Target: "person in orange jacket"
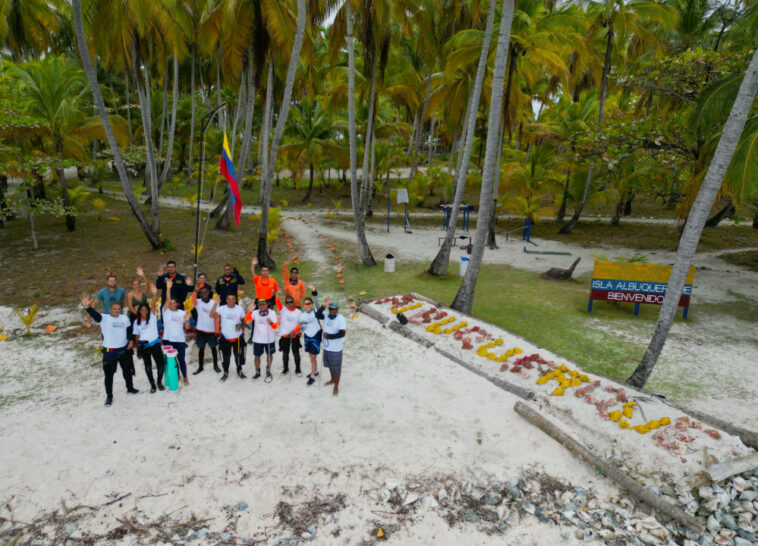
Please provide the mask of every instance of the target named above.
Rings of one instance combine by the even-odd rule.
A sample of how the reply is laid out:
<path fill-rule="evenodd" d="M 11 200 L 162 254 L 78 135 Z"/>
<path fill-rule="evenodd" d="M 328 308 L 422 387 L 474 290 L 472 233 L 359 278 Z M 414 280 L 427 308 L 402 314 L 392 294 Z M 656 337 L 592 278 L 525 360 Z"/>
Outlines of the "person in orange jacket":
<path fill-rule="evenodd" d="M 295 307 L 299 309 L 301 308 L 301 302 L 306 294 L 306 287 L 304 282 L 299 279 L 299 271 L 298 267 L 294 266 L 287 270 L 290 263 L 288 260 L 284 262 L 283 269 L 283 283 L 282 288 L 285 295 L 285 301 L 288 296 L 293 299 Z"/>
<path fill-rule="evenodd" d="M 266 266 L 260 266 L 260 275 L 257 275 L 255 270 L 258 265 L 258 260 L 256 256 L 251 259 L 251 272 L 252 278 L 255 288 L 255 300 L 265 299 L 268 303 L 268 307 L 271 311 L 276 308 L 276 297 L 279 287 L 275 279 L 269 275 L 269 268 Z"/>

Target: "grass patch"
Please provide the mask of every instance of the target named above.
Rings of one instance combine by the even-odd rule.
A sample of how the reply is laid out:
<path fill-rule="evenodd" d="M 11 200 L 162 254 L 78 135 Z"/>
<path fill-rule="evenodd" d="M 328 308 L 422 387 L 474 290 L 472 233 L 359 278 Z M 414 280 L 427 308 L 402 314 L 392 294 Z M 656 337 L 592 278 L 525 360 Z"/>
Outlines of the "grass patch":
<path fill-rule="evenodd" d="M 105 275 L 111 272 L 117 276 L 119 285 L 128 291 L 136 266 L 141 265 L 150 279 L 154 281 L 158 265 L 172 258 L 177 262 L 178 272 L 192 276 L 195 219 L 193 211 L 166 207 L 161 208 L 161 229 L 164 240 L 169 240 L 174 250 L 153 251 L 126 203 L 103 196 L 107 209 L 100 217 L 94 212 L 80 213 L 77 217 L 77 230 L 68 233 L 62 219 L 43 216 L 36 218 L 39 250 L 33 251 L 28 220 L 20 218 L 6 223 L 5 229 L 0 230 L 0 261 L 3 265 L 3 274 L 0 280 L 0 301 L 7 305 L 26 307 L 34 303 L 42 305 L 75 304 L 83 291 L 93 294 L 105 285 Z M 214 229 L 214 219 L 211 219 L 199 259 L 199 270 L 207 273 L 211 285 L 222 273 L 224 263 L 235 265 L 248 282 L 242 289 L 251 292 L 250 259 L 257 249 L 258 223 L 243 215 L 240 227 L 227 232 Z M 281 264 L 287 254 L 282 236 L 269 249 L 277 264 Z M 301 264 L 303 275 L 309 275 L 311 264 Z M 206 220 L 204 215 L 201 224 L 201 239 Z M 281 271 L 276 271 L 276 277 L 281 283 Z"/>
<path fill-rule="evenodd" d="M 745 251 L 743 252 L 738 252 L 722 254 L 719 257 L 728 263 L 744 267 L 752 271 L 758 271 L 758 251 Z"/>
<path fill-rule="evenodd" d="M 484 265 L 481 270 L 472 313 L 479 317 L 560 355 L 575 361 L 586 370 L 618 379 L 626 379 L 637 364 L 644 348 L 620 335 L 596 327 L 596 320 L 608 324 L 611 330 L 626 330 L 630 321 L 655 320 L 658 308 L 650 306 L 642 309 L 639 317 L 633 317 L 633 306 L 616 304 L 600 305 L 597 301 L 592 314 L 587 314 L 588 280 L 582 279 L 556 283 L 540 280 L 539 274 L 517 270 L 506 266 Z M 440 278 L 431 277 L 424 271 L 425 263 L 400 264 L 394 274 L 386 274 L 381 269 L 346 263 L 345 272 L 347 278 L 357 278 L 361 290 L 366 290 L 371 298 L 406 292 L 411 289 L 438 299 L 447 304 L 453 300 L 460 285 L 460 278 L 450 275 Z"/>

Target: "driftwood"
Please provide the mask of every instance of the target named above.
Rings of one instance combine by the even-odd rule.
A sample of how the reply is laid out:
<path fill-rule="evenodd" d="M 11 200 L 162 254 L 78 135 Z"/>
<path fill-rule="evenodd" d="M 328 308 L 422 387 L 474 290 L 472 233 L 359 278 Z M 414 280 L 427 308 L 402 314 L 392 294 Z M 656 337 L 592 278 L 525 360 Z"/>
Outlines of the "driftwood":
<path fill-rule="evenodd" d="M 491 376 L 485 372 L 442 349 L 435 347 L 435 351 L 479 376 L 489 381 L 498 387 L 522 398 L 526 400 L 531 400 L 535 399 L 535 392 L 504 380 L 500 378 Z"/>
<path fill-rule="evenodd" d="M 362 304 L 358 306 L 358 311 L 363 313 L 377 321 L 384 326 L 391 319 L 382 313 L 377 310 L 373 309 L 370 305 L 366 304 Z"/>
<path fill-rule="evenodd" d="M 559 268 L 555 267 L 551 268 L 540 276 L 541 279 L 546 280 L 565 280 L 570 279 L 577 265 L 582 258 L 578 257 L 576 259 L 568 269 Z"/>
<path fill-rule="evenodd" d="M 411 291 L 407 294 L 415 299 L 426 302 L 436 307 L 442 307 L 445 305 L 440 302 L 413 291 Z"/>
<path fill-rule="evenodd" d="M 397 321 L 391 321 L 389 324 L 389 328 L 396 332 L 413 341 L 427 348 L 431 347 L 435 344 L 414 332 L 409 329 Z"/>
<path fill-rule="evenodd" d="M 713 482 L 718 482 L 734 475 L 739 474 L 758 468 L 758 454 L 754 453 L 747 456 L 711 465 L 706 468 L 706 472 Z"/>
<path fill-rule="evenodd" d="M 522 402 L 515 402 L 514 411 L 568 449 L 573 454 L 594 468 L 599 469 L 606 476 L 611 479 L 635 498 L 645 503 L 659 512 L 686 526 L 702 535 L 706 532 L 705 526 L 698 519 L 659 497 L 649 489 L 641 485 L 614 465 L 596 456 L 578 442 L 542 416 L 541 414 Z"/>

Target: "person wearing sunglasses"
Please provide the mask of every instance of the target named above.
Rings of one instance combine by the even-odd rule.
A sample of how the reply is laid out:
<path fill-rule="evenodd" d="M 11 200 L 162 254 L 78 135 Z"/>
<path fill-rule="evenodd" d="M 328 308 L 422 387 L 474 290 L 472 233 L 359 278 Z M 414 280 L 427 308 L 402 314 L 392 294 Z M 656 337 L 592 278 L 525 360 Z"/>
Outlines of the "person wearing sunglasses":
<path fill-rule="evenodd" d="M 301 328 L 299 323 L 301 316 L 301 310 L 295 306 L 295 301 L 292 296 L 288 295 L 285 298 L 285 306 L 280 312 L 280 328 L 281 336 L 279 340 L 279 349 L 282 353 L 283 370 L 280 375 L 286 375 L 289 371 L 289 354 L 291 350 L 295 365 L 295 374 L 299 377 L 301 374 L 300 340 Z"/>

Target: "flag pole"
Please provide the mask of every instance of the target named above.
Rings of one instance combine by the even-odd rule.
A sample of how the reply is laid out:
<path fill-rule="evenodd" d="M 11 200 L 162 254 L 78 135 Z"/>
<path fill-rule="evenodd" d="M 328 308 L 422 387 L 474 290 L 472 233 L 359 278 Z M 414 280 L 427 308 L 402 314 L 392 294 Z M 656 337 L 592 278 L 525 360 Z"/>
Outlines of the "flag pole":
<path fill-rule="evenodd" d="M 213 116 L 220 110 L 226 106 L 226 103 L 222 103 L 204 115 L 201 119 L 201 145 L 200 164 L 198 174 L 196 208 L 196 219 L 195 242 L 194 256 L 193 277 L 193 284 L 197 282 L 199 245 L 200 213 L 201 191 L 205 149 L 205 133 Z"/>

